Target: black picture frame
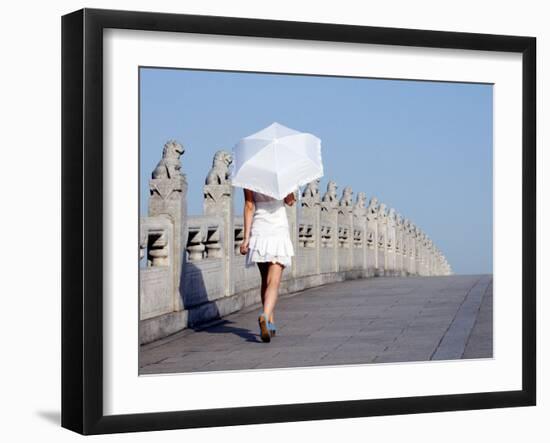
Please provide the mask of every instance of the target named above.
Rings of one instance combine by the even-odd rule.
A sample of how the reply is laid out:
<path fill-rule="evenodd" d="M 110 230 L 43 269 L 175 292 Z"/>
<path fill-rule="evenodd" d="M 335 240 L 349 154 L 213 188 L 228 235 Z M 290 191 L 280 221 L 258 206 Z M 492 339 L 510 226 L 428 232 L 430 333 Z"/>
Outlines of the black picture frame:
<path fill-rule="evenodd" d="M 343 418 L 536 405 L 536 38 L 530 37 L 449 32 L 241 18 L 95 9 L 83 9 L 62 16 L 62 426 L 82 434 L 96 434 Z M 103 196 L 103 97 L 103 30 L 108 28 L 293 39 L 508 52 L 522 54 L 522 152 L 523 164 L 522 193 L 523 197 L 522 216 L 522 390 L 491 392 L 297 404 L 289 404 L 118 415 L 103 415 L 103 339 L 102 334 Z"/>

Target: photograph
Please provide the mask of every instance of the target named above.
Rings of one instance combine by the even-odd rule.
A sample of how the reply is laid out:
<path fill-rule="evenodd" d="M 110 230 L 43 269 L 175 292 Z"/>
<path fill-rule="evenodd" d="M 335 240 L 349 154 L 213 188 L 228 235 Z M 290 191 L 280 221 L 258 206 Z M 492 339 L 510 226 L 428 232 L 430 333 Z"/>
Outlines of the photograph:
<path fill-rule="evenodd" d="M 493 124 L 494 84 L 408 79 L 139 66 L 139 215 L 139 237 L 135 268 L 139 269 L 139 344 L 139 376 L 151 376 L 219 371 L 262 371 L 347 365 L 434 364 L 443 360 L 493 359 Z"/>

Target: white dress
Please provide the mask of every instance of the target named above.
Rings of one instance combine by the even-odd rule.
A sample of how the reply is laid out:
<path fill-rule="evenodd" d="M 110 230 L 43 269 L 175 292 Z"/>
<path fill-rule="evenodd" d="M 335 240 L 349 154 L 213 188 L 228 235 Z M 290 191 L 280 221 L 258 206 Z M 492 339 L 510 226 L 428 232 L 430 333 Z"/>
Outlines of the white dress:
<path fill-rule="evenodd" d="M 249 243 L 249 248 L 245 258 L 245 266 L 248 267 L 254 266 L 258 262 L 276 262 L 281 263 L 284 267 L 291 265 L 291 257 L 294 256 L 294 248 L 290 236 L 287 215 L 284 201 L 253 191 L 253 199 L 255 203 L 255 210 L 252 221 Z"/>

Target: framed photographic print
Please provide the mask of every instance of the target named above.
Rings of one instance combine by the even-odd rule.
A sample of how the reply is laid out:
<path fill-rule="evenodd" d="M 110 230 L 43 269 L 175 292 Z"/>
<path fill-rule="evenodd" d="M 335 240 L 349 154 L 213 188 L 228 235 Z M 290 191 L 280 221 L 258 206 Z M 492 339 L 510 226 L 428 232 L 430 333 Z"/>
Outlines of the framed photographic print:
<path fill-rule="evenodd" d="M 535 38 L 527 37 L 146 12 L 82 9 L 62 17 L 62 426 L 83 434 L 94 434 L 536 405 L 536 278 Z"/>

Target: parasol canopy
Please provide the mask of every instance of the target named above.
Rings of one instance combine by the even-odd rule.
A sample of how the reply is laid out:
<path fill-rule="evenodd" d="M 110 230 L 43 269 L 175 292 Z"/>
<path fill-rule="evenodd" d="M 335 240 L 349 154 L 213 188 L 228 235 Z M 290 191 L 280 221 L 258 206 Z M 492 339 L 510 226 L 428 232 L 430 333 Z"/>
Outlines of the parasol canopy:
<path fill-rule="evenodd" d="M 309 133 L 300 132 L 275 122 L 265 128 L 240 140 L 233 148 L 233 161 L 230 172 L 230 178 L 233 186 L 250 189 L 280 200 L 304 185 L 324 175 L 321 152 L 321 139 Z"/>

